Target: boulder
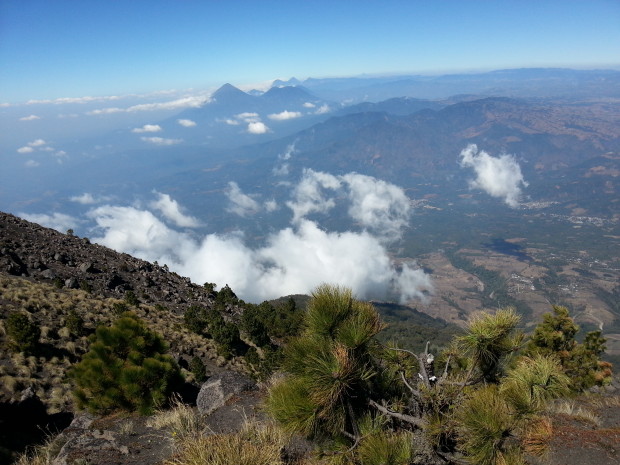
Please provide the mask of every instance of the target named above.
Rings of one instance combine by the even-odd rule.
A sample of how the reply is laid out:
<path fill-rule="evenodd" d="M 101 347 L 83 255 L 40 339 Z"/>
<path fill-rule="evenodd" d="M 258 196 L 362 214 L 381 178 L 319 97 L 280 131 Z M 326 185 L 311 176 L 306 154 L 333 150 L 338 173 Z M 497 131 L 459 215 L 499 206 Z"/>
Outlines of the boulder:
<path fill-rule="evenodd" d="M 200 413 L 208 415 L 226 404 L 231 398 L 244 392 L 256 390 L 257 386 L 252 379 L 240 373 L 232 371 L 225 371 L 211 377 L 202 385 L 196 401 L 198 410 Z"/>

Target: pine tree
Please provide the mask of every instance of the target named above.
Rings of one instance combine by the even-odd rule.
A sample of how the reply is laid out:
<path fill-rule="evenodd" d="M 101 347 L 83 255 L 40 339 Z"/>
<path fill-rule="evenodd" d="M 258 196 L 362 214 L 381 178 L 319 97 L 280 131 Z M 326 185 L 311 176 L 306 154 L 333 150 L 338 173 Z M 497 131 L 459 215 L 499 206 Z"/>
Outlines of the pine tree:
<path fill-rule="evenodd" d="M 611 364 L 605 362 L 600 359 L 605 350 L 605 340 L 602 336 L 600 331 L 594 331 L 587 333 L 583 343 L 578 343 L 576 339 L 579 329 L 570 315 L 567 308 L 559 306 L 553 306 L 553 314 L 549 313 L 545 314 L 542 322 L 536 328 L 526 348 L 526 354 L 532 355 L 539 354 L 554 356 L 558 358 L 565 372 L 571 380 L 571 390 L 581 392 L 595 385 L 601 386 L 611 382 Z"/>
<path fill-rule="evenodd" d="M 70 373 L 76 384 L 74 394 L 79 408 L 86 408 L 93 412 L 102 413 L 120 409 L 147 414 L 155 407 L 164 403 L 177 385 L 182 381 L 179 368 L 174 360 L 166 353 L 167 347 L 161 336 L 148 329 L 136 315 L 127 311 L 109 327 L 99 326 L 94 334 L 89 350 Z"/>

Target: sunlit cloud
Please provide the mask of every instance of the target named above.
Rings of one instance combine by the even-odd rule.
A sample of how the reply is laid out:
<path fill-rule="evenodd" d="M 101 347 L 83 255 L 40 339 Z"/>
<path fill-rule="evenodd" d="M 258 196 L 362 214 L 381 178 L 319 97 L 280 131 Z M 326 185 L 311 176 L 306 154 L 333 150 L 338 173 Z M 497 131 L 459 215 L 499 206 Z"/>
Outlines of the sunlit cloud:
<path fill-rule="evenodd" d="M 486 152 L 481 150 L 474 144 L 470 144 L 460 152 L 460 166 L 466 168 L 472 168 L 476 174 L 476 178 L 469 181 L 470 188 L 475 189 L 480 189 L 493 197 L 502 198 L 507 205 L 513 208 L 518 207 L 521 194 L 521 186 L 527 187 L 528 183 L 524 179 L 519 165 L 513 156 L 508 154 L 503 154 L 498 157 L 493 157 Z"/>
<path fill-rule="evenodd" d="M 270 129 L 263 122 L 257 121 L 258 122 L 253 122 L 249 123 L 247 128 L 247 132 L 253 134 L 264 134 L 270 132 Z"/>
<path fill-rule="evenodd" d="M 69 199 L 73 202 L 79 203 L 84 205 L 88 205 L 97 203 L 97 201 L 93 196 L 92 194 L 88 193 L 83 193 L 82 195 L 69 197 L 71 198 Z"/>
<path fill-rule="evenodd" d="M 279 113 L 272 114 L 268 115 L 268 118 L 277 121 L 281 121 L 298 118 L 302 116 L 302 112 L 286 111 L 286 110 Z"/>
<path fill-rule="evenodd" d="M 148 103 L 133 105 L 127 108 L 113 107 L 98 109 L 87 112 L 88 115 L 95 115 L 110 114 L 124 112 L 130 113 L 144 111 L 169 110 L 173 110 L 187 108 L 197 108 L 203 105 L 209 101 L 208 97 L 201 95 L 196 95 L 194 96 L 188 96 L 165 102 Z"/>
<path fill-rule="evenodd" d="M 25 154 L 34 152 L 34 148 L 30 146 L 24 146 L 17 149 L 17 152 L 21 154 Z"/>
<path fill-rule="evenodd" d="M 31 115 L 19 118 L 20 121 L 30 121 L 42 119 L 39 116 L 32 114 Z"/>
<path fill-rule="evenodd" d="M 169 220 L 179 227 L 196 227 L 200 226 L 200 222 L 195 217 L 189 216 L 183 213 L 181 208 L 177 201 L 173 200 L 168 194 L 163 194 L 155 191 L 159 198 L 155 201 L 151 202 L 150 206 L 159 211 Z"/>
<path fill-rule="evenodd" d="M 140 138 L 142 140 L 149 143 L 156 145 L 163 146 L 168 146 L 178 144 L 183 142 L 183 140 L 181 139 L 176 139 L 157 137 L 146 137 L 144 136 Z"/>
<path fill-rule="evenodd" d="M 260 207 L 259 203 L 247 195 L 243 193 L 241 189 L 236 182 L 228 182 L 228 188 L 226 193 L 229 203 L 227 210 L 240 216 L 245 217 L 253 214 L 259 211 Z"/>
<path fill-rule="evenodd" d="M 304 108 L 315 108 L 316 106 L 316 105 L 310 102 L 305 102 L 303 105 Z"/>
<path fill-rule="evenodd" d="M 45 140 L 41 139 L 37 139 L 27 144 L 31 147 L 40 147 L 46 145 L 46 144 Z"/>
<path fill-rule="evenodd" d="M 93 241 L 147 260 L 165 263 L 173 270 L 198 282 L 228 283 L 241 298 L 255 302 L 290 294 L 307 293 L 325 281 L 351 287 L 360 298 L 391 299 L 395 298 L 404 303 L 413 299 L 425 299 L 425 294 L 432 291 L 431 279 L 412 261 L 395 266 L 381 241 L 369 232 L 331 232 L 321 229 L 317 222 L 302 218 L 294 226 L 269 234 L 263 245 L 250 246 L 242 233 L 209 234 L 198 240 L 192 235 L 174 230 L 152 211 L 138 208 L 106 205 L 92 210 L 87 214 L 99 226 L 92 236 Z M 229 197 L 248 199 L 239 189 Z M 258 206 L 249 201 L 248 206 Z"/>
<path fill-rule="evenodd" d="M 184 127 L 194 127 L 198 124 L 197 123 L 189 119 L 178 119 L 177 121 L 179 125 L 183 126 Z"/>
<path fill-rule="evenodd" d="M 74 229 L 82 222 L 76 218 L 66 214 L 56 212 L 52 214 L 40 214 L 18 213 L 18 216 L 26 220 L 48 228 L 54 229 L 60 232 L 65 232 L 69 229 Z"/>
<path fill-rule="evenodd" d="M 161 126 L 154 124 L 146 124 L 141 127 L 132 129 L 133 134 L 134 133 L 149 133 L 158 132 L 162 130 Z"/>
<path fill-rule="evenodd" d="M 322 106 L 317 109 L 314 113 L 317 114 L 323 114 L 328 113 L 332 110 L 331 109 L 328 104 L 323 104 Z"/>
<path fill-rule="evenodd" d="M 258 113 L 252 112 L 245 112 L 236 115 L 236 118 L 245 122 L 253 122 L 260 121 L 260 117 L 259 117 Z"/>

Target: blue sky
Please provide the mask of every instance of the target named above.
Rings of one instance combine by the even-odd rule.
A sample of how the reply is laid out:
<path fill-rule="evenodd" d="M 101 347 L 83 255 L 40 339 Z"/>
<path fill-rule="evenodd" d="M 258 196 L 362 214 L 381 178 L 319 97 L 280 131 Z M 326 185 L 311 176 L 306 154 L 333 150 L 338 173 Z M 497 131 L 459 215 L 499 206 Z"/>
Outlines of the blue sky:
<path fill-rule="evenodd" d="M 0 102 L 23 102 L 30 99 L 114 95 L 171 89 L 210 88 L 229 82 L 239 86 L 294 76 L 298 78 L 398 73 L 438 73 L 506 68 L 555 66 L 582 68 L 618 67 L 620 63 L 620 0 L 560 1 L 416 1 L 333 1 L 179 1 L 0 0 Z"/>

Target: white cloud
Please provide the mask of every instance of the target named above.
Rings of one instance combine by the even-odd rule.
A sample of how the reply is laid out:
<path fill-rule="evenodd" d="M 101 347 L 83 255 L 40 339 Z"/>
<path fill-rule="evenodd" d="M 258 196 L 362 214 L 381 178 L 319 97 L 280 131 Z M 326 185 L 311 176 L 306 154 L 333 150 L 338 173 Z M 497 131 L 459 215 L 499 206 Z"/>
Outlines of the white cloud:
<path fill-rule="evenodd" d="M 177 120 L 178 124 L 179 124 L 184 127 L 194 127 L 198 124 L 197 123 L 189 119 L 179 119 Z"/>
<path fill-rule="evenodd" d="M 149 133 L 158 132 L 162 130 L 161 126 L 154 124 L 145 124 L 140 128 L 136 128 L 132 129 L 133 134 L 134 133 Z"/>
<path fill-rule="evenodd" d="M 19 118 L 20 121 L 31 121 L 41 119 L 39 116 L 32 114 L 31 115 Z"/>
<path fill-rule="evenodd" d="M 32 153 L 34 150 L 35 149 L 29 146 L 25 146 L 17 149 L 17 152 L 21 154 Z"/>
<path fill-rule="evenodd" d="M 184 141 L 181 139 L 174 139 L 158 137 L 144 137 L 144 136 L 140 139 L 146 142 L 161 146 L 168 146 L 178 144 Z"/>
<path fill-rule="evenodd" d="M 87 216 L 94 220 L 99 228 L 104 231 L 104 235 L 100 237 L 92 237 L 93 241 L 117 250 L 151 261 L 159 261 L 171 265 L 180 261 L 182 257 L 190 257 L 196 247 L 192 240 L 186 234 L 175 231 L 169 228 L 150 211 L 129 207 L 104 205 L 88 212 Z"/>
<path fill-rule="evenodd" d="M 473 168 L 476 174 L 476 178 L 470 181 L 470 188 L 475 189 L 480 189 L 494 197 L 502 198 L 506 204 L 513 208 L 518 207 L 521 194 L 521 186 L 527 187 L 527 183 L 524 179 L 519 165 L 513 156 L 508 154 L 503 154 L 498 157 L 494 157 L 483 151 L 478 151 L 478 147 L 474 144 L 470 144 L 460 152 L 460 163 L 461 167 L 466 167 Z"/>
<path fill-rule="evenodd" d="M 85 96 L 83 97 L 69 97 L 53 99 L 41 100 L 35 100 L 33 99 L 26 102 L 26 104 L 30 105 L 35 104 L 82 104 L 95 102 L 100 101 L 105 101 L 118 100 L 123 97 L 117 96 L 107 96 L 97 97 Z"/>
<path fill-rule="evenodd" d="M 226 119 L 222 121 L 229 125 L 238 125 L 240 124 L 239 121 L 232 119 Z"/>
<path fill-rule="evenodd" d="M 303 107 L 308 108 L 315 108 L 316 106 L 316 105 L 310 102 L 305 102 L 303 105 Z"/>
<path fill-rule="evenodd" d="M 272 174 L 275 176 L 287 176 L 289 173 L 289 163 L 282 163 L 275 166 L 272 170 Z M 297 141 L 296 141 L 289 145 L 288 144 L 286 151 L 282 154 L 278 155 L 278 160 L 286 161 L 290 159 L 295 151 L 295 146 Z"/>
<path fill-rule="evenodd" d="M 411 209 L 409 199 L 400 187 L 372 177 L 354 173 L 338 176 L 306 169 L 293 193 L 293 198 L 285 204 L 293 211 L 293 224 L 312 213 L 326 213 L 336 206 L 336 195 L 345 196 L 349 202 L 348 215 L 363 228 L 371 230 L 383 240 L 393 241 L 401 237 L 403 229 L 409 224 Z"/>
<path fill-rule="evenodd" d="M 24 166 L 29 167 L 27 168 L 32 168 L 40 166 L 40 163 L 37 161 L 33 160 L 29 160 L 25 162 Z"/>
<path fill-rule="evenodd" d="M 27 144 L 31 147 L 40 147 L 46 145 L 46 144 L 45 140 L 41 139 L 37 139 Z"/>
<path fill-rule="evenodd" d="M 264 204 L 265 211 L 270 212 L 276 211 L 279 207 L 275 199 L 273 199 L 266 201 Z"/>
<path fill-rule="evenodd" d="M 348 213 L 354 220 L 359 222 L 363 227 L 373 230 L 383 238 L 391 241 L 401 237 L 403 229 L 409 224 L 411 209 L 409 199 L 400 187 L 372 177 L 354 173 L 350 173 L 340 178 L 347 183 L 349 191 L 348 195 L 351 203 Z"/>
<path fill-rule="evenodd" d="M 271 114 L 267 117 L 273 120 L 280 121 L 298 118 L 302 116 L 301 112 L 288 111 L 286 110 L 279 113 Z"/>
<path fill-rule="evenodd" d="M 169 195 L 156 192 L 159 197 L 157 201 L 154 201 L 150 204 L 152 208 L 159 210 L 164 216 L 175 224 L 180 227 L 195 227 L 200 226 L 200 222 L 194 217 L 186 215 L 182 212 L 178 202 L 172 199 Z"/>
<path fill-rule="evenodd" d="M 226 191 L 226 195 L 229 201 L 228 211 L 236 214 L 240 216 L 245 217 L 260 211 L 260 207 L 259 203 L 246 194 L 244 194 L 236 182 L 231 182 L 228 184 L 230 188 Z"/>
<path fill-rule="evenodd" d="M 289 164 L 287 163 L 282 163 L 282 164 L 275 166 L 272 170 L 272 174 L 275 176 L 288 176 L 289 172 Z"/>
<path fill-rule="evenodd" d="M 293 212 L 293 223 L 297 223 L 306 216 L 311 213 L 326 213 L 336 205 L 335 200 L 327 196 L 325 190 L 336 190 L 341 187 L 341 183 L 338 178 L 330 174 L 321 172 L 317 172 L 311 169 L 305 169 L 302 178 L 296 187 L 293 193 L 293 199 L 285 203 Z"/>
<path fill-rule="evenodd" d="M 110 107 L 108 108 L 98 109 L 90 111 L 85 114 L 90 115 L 112 114 L 117 113 L 123 112 L 127 111 L 118 107 Z"/>
<path fill-rule="evenodd" d="M 70 197 L 71 201 L 79 203 L 85 205 L 93 204 L 97 202 L 93 196 L 89 193 L 85 193 L 79 196 L 74 196 Z"/>
<path fill-rule="evenodd" d="M 247 131 L 252 134 L 264 134 L 270 131 L 270 130 L 264 123 L 260 122 L 250 122 L 248 125 Z"/>
<path fill-rule="evenodd" d="M 236 118 L 245 122 L 253 122 L 260 121 L 260 117 L 259 117 L 258 113 L 252 112 L 246 112 L 236 115 Z"/>
<path fill-rule="evenodd" d="M 103 234 L 99 237 L 93 237 L 93 241 L 147 260 L 168 264 L 172 270 L 189 277 L 195 282 L 215 282 L 221 285 L 228 283 L 241 298 L 255 302 L 295 293 L 307 293 L 324 281 L 351 287 L 359 298 L 387 299 L 396 297 L 403 301 L 421 297 L 423 289 L 431 290 L 429 278 L 420 270 L 413 269 L 413 264 L 405 264 L 400 267 L 395 266 L 380 241 L 367 232 L 328 232 L 321 229 L 314 221 L 302 220 L 294 227 L 284 229 L 268 236 L 265 245 L 252 248 L 247 245 L 241 232 L 225 235 L 209 234 L 199 241 L 186 234 L 170 229 L 150 211 L 129 207 L 104 206 L 90 211 L 88 215 L 96 222 Z"/>
<path fill-rule="evenodd" d="M 33 222 L 45 227 L 51 228 L 63 233 L 70 229 L 74 229 L 80 222 L 79 220 L 69 215 L 61 213 L 53 213 L 52 215 L 46 214 L 37 214 L 19 213 L 18 216 L 27 220 L 28 221 Z"/>
<path fill-rule="evenodd" d="M 87 112 L 86 114 L 91 115 L 111 114 L 114 113 L 125 112 L 129 113 L 143 111 L 168 110 L 173 110 L 185 108 L 196 108 L 203 105 L 209 101 L 208 97 L 201 95 L 192 95 L 165 102 L 148 103 L 135 105 L 125 108 L 113 107 L 98 109 Z"/>
<path fill-rule="evenodd" d="M 331 109 L 328 104 L 323 104 L 322 106 L 318 108 L 315 112 L 315 114 L 323 114 L 327 113 L 331 111 Z"/>

